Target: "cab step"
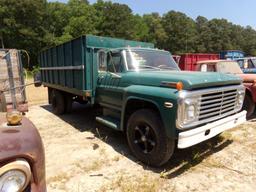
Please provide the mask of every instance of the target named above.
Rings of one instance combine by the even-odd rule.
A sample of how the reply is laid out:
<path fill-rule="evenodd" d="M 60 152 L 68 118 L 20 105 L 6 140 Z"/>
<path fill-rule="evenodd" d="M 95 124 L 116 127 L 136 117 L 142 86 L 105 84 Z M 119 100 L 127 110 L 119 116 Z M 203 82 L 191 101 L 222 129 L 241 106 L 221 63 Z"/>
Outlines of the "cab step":
<path fill-rule="evenodd" d="M 117 130 L 120 130 L 120 121 L 117 119 L 112 117 L 106 116 L 97 116 L 96 119 L 96 121 L 104 125 Z"/>

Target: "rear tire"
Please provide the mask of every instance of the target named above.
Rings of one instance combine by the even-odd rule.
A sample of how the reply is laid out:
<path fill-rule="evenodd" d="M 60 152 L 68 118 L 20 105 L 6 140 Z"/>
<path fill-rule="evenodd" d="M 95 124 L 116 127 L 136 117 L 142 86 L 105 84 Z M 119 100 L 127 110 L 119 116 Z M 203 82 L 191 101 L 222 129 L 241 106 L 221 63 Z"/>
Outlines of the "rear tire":
<path fill-rule="evenodd" d="M 146 164 L 153 166 L 160 166 L 164 164 L 169 160 L 173 153 L 175 146 L 175 140 L 172 140 L 167 137 L 166 133 L 161 120 L 158 113 L 157 113 L 152 110 L 146 109 L 142 109 L 133 113 L 129 119 L 128 122 L 126 133 L 129 146 L 133 155 L 137 157 L 141 161 Z"/>
<path fill-rule="evenodd" d="M 73 98 L 72 95 L 67 93 L 66 95 L 65 93 L 65 113 L 71 113 L 72 111 Z"/>
<path fill-rule="evenodd" d="M 7 107 L 6 100 L 4 93 L 0 93 L 0 112 L 6 112 L 7 111 Z"/>
<path fill-rule="evenodd" d="M 249 118 L 252 116 L 255 110 L 255 103 L 253 101 L 251 96 L 247 94 L 246 93 L 243 106 L 243 110 L 246 110 L 247 112 L 246 117 Z"/>
<path fill-rule="evenodd" d="M 59 115 L 63 114 L 65 111 L 65 106 L 64 97 L 63 93 L 57 90 L 52 90 L 51 98 L 51 102 L 52 108 L 54 114 Z"/>

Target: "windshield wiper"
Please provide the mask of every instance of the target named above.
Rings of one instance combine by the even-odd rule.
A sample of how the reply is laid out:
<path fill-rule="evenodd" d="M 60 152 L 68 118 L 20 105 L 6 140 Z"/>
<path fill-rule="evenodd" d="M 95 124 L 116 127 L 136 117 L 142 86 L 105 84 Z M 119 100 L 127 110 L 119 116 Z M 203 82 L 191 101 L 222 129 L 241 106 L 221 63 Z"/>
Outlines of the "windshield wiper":
<path fill-rule="evenodd" d="M 161 66 L 158 68 L 162 69 L 166 69 L 179 70 L 177 68 L 169 66 Z"/>
<path fill-rule="evenodd" d="M 156 67 L 148 65 L 142 65 L 138 67 L 141 68 L 145 68 L 156 69 L 160 70 L 160 68 L 158 67 Z"/>

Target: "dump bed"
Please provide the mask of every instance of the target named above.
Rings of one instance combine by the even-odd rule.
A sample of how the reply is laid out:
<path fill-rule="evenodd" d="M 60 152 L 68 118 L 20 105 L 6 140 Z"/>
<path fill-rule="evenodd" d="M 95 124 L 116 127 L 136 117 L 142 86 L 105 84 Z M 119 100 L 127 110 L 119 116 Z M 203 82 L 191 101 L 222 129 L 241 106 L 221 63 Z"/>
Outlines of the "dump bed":
<path fill-rule="evenodd" d="M 39 61 L 41 69 L 42 82 L 46 86 L 64 91 L 69 92 L 73 94 L 82 96 L 89 95 L 93 96 L 96 87 L 98 70 L 97 65 L 97 52 L 102 49 L 108 49 L 124 47 L 145 47 L 152 48 L 155 46 L 150 43 L 138 42 L 106 37 L 102 37 L 90 35 L 86 35 L 57 46 L 48 49 L 41 52 L 39 57 Z"/>
<path fill-rule="evenodd" d="M 7 105 L 7 109 L 11 109 L 12 108 L 13 100 L 10 89 L 12 88 L 12 90 L 15 95 L 15 98 L 17 105 L 18 110 L 22 112 L 26 112 L 28 110 L 25 91 L 24 87 L 23 68 L 22 64 L 20 51 L 15 49 L 0 49 L 0 91 L 4 93 L 5 101 Z M 5 56 L 8 52 L 10 53 L 9 62 L 8 61 Z"/>

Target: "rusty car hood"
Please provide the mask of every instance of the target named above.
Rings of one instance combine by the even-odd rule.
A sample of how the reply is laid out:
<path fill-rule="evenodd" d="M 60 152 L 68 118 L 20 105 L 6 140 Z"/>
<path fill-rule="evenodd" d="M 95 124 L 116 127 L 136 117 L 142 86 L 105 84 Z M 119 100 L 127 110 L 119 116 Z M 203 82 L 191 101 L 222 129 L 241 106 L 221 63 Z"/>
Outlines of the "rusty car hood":
<path fill-rule="evenodd" d="M 22 158 L 27 160 L 30 163 L 35 181 L 40 185 L 45 182 L 45 160 L 44 149 L 41 138 L 37 130 L 31 121 L 30 121 L 24 116 L 22 120 L 22 125 L 18 126 L 7 126 L 6 121 L 5 114 L 0 112 L 0 166 L 1 166 L 18 158 Z"/>

